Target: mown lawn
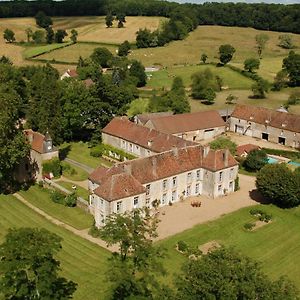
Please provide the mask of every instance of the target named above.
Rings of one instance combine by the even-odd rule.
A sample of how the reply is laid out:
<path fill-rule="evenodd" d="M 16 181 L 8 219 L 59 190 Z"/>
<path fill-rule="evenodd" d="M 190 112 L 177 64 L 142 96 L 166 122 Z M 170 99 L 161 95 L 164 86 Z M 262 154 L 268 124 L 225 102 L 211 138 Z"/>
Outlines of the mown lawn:
<path fill-rule="evenodd" d="M 29 202 L 35 206 L 39 208 L 51 216 L 78 229 L 84 229 L 88 228 L 92 225 L 93 221 L 93 217 L 80 208 L 76 207 L 70 208 L 72 207 L 67 207 L 63 205 L 55 203 L 50 199 L 50 190 L 41 188 L 37 186 L 32 186 L 29 190 L 25 191 L 21 191 L 20 194 Z"/>
<path fill-rule="evenodd" d="M 152 76 L 150 80 L 148 80 L 147 86 L 154 88 L 162 88 L 160 87 L 170 88 L 173 80 L 175 76 L 180 76 L 183 80 L 185 86 L 188 87 L 190 86 L 192 82 L 191 77 L 194 73 L 208 69 L 214 74 L 222 78 L 223 82 L 223 86 L 232 89 L 239 89 L 241 90 L 246 89 L 250 89 L 254 82 L 254 81 L 240 74 L 225 67 L 217 67 L 210 65 L 197 65 L 192 66 L 172 67 L 162 70 L 155 72 L 151 72 Z"/>
<path fill-rule="evenodd" d="M 62 275 L 76 282 L 78 285 L 74 298 L 76 300 L 86 299 L 87 300 L 102 300 L 108 298 L 108 284 L 105 277 L 105 273 L 107 269 L 107 258 L 111 255 L 108 251 L 77 236 L 60 227 L 53 225 L 44 218 L 40 216 L 22 203 L 12 196 L 6 196 L 0 195 L 0 244 L 9 228 L 32 227 L 44 228 L 59 235 L 63 240 L 62 245 L 62 249 L 57 256 L 61 263 Z"/>
<path fill-rule="evenodd" d="M 30 58 L 41 54 L 50 51 L 57 49 L 66 47 L 66 46 L 71 44 L 71 42 L 67 42 L 63 43 L 58 43 L 43 45 L 37 45 L 27 46 L 24 51 L 23 54 L 25 58 Z"/>
<path fill-rule="evenodd" d="M 81 187 L 82 186 L 75 185 L 76 187 L 76 191 L 77 195 L 81 197 L 88 202 L 89 194 L 88 190 Z M 71 191 L 73 190 L 72 188 L 74 184 L 69 182 L 63 181 L 60 180 L 60 181 L 55 182 L 67 189 Z"/>
<path fill-rule="evenodd" d="M 259 206 L 259 208 L 273 214 L 273 222 L 252 232 L 248 232 L 244 230 L 243 225 L 255 219 L 249 214 L 249 208 L 245 208 L 220 218 L 220 219 L 198 226 L 160 242 L 168 251 L 168 257 L 165 262 L 168 270 L 171 274 L 178 273 L 186 258 L 175 250 L 175 246 L 178 241 L 182 240 L 193 246 L 201 245 L 210 241 L 215 240 L 224 245 L 229 246 L 233 246 L 245 254 L 253 258 L 261 263 L 263 269 L 271 278 L 275 279 L 282 275 L 287 275 L 299 288 L 300 284 L 300 267 L 299 263 L 300 259 L 300 209 L 283 210 L 271 205 Z M 171 281 L 171 275 L 168 279 Z"/>
<path fill-rule="evenodd" d="M 81 142 L 74 143 L 76 142 L 72 143 L 65 143 L 61 145 L 60 150 L 61 152 L 65 152 L 67 157 L 81 163 L 86 165 L 92 168 L 96 168 L 101 165 L 108 166 L 109 166 L 113 165 L 109 162 L 101 158 L 94 157 L 90 155 L 90 149 L 87 143 Z"/>
<path fill-rule="evenodd" d="M 62 163 L 63 170 L 62 172 L 63 176 L 71 180 L 76 181 L 80 181 L 87 180 L 89 175 L 89 174 L 81 168 L 78 167 L 74 165 L 72 165 L 64 161 Z"/>

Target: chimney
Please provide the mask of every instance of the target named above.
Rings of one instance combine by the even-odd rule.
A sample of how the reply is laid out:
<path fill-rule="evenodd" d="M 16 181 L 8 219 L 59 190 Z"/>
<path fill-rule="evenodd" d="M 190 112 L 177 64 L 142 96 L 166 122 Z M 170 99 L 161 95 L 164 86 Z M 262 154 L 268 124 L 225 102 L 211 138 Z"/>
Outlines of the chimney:
<path fill-rule="evenodd" d="M 124 165 L 124 170 L 126 174 L 131 175 L 132 173 L 132 168 L 131 163 L 128 163 Z"/>
<path fill-rule="evenodd" d="M 210 150 L 210 148 L 209 144 L 205 145 L 203 147 L 203 158 L 205 158 L 208 154 Z"/>
<path fill-rule="evenodd" d="M 153 141 L 152 140 L 148 140 L 148 144 L 147 142 L 148 146 L 148 147 L 152 147 Z"/>
<path fill-rule="evenodd" d="M 225 149 L 223 153 L 223 159 L 225 168 L 226 167 L 228 167 L 229 153 L 229 149 Z"/>
<path fill-rule="evenodd" d="M 178 156 L 178 149 L 174 144 L 172 147 L 172 151 L 174 155 L 174 156 Z"/>

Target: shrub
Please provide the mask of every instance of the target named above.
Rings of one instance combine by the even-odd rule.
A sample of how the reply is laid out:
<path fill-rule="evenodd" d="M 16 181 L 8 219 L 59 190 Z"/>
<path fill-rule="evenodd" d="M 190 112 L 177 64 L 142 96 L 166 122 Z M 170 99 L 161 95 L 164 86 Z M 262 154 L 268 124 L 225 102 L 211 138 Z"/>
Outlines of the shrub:
<path fill-rule="evenodd" d="M 53 158 L 53 159 L 46 161 L 42 164 L 43 169 L 43 173 L 46 174 L 52 173 L 54 177 L 60 177 L 61 173 L 62 173 L 62 169 L 61 162 L 58 158 Z"/>
<path fill-rule="evenodd" d="M 64 199 L 64 205 L 70 207 L 75 207 L 77 202 L 77 198 L 76 193 L 74 193 L 67 195 Z"/>
<path fill-rule="evenodd" d="M 272 215 L 265 212 L 265 211 L 258 209 L 252 209 L 248 212 L 252 215 L 258 217 L 259 220 L 267 223 L 272 219 Z"/>
<path fill-rule="evenodd" d="M 186 252 L 189 248 L 189 246 L 183 241 L 178 241 L 177 243 L 177 247 L 178 251 L 182 252 Z"/>
<path fill-rule="evenodd" d="M 71 166 L 67 163 L 63 163 L 62 166 L 62 172 L 63 174 L 67 174 L 71 176 L 72 176 L 77 174 L 77 171 Z"/>
<path fill-rule="evenodd" d="M 230 138 L 221 137 L 217 138 L 217 139 L 210 143 L 210 148 L 214 150 L 221 149 L 229 149 L 230 153 L 233 155 L 235 155 L 236 154 L 237 144 L 229 139 Z"/>
<path fill-rule="evenodd" d="M 38 186 L 39 188 L 43 188 L 44 183 L 43 182 L 41 179 L 39 182 L 38 180 Z"/>
<path fill-rule="evenodd" d="M 94 157 L 101 157 L 103 154 L 104 150 L 102 145 L 98 145 L 94 147 L 90 150 L 90 155 Z"/>
<path fill-rule="evenodd" d="M 253 229 L 255 226 L 255 224 L 253 223 L 245 223 L 244 225 L 244 229 L 249 230 L 249 231 Z"/>
<path fill-rule="evenodd" d="M 90 235 L 95 238 L 101 237 L 100 236 L 100 231 L 95 225 L 95 223 L 94 223 L 89 230 L 88 234 L 89 232 L 89 236 Z"/>
<path fill-rule="evenodd" d="M 265 151 L 263 150 L 252 150 L 248 155 L 243 164 L 246 170 L 251 171 L 256 171 L 260 170 L 263 166 L 267 164 L 267 155 Z"/>
<path fill-rule="evenodd" d="M 237 176 L 235 180 L 235 186 L 234 191 L 238 191 L 240 188 L 239 181 L 239 177 Z"/>
<path fill-rule="evenodd" d="M 53 202 L 60 204 L 64 204 L 65 195 L 60 192 L 56 190 L 54 190 L 53 192 L 52 190 L 50 197 Z"/>

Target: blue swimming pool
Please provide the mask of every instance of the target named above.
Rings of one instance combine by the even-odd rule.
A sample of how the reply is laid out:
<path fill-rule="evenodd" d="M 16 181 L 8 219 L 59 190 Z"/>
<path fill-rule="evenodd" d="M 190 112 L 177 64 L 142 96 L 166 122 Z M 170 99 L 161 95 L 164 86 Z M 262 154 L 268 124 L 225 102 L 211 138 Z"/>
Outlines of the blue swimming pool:
<path fill-rule="evenodd" d="M 269 157 L 268 155 L 267 162 L 270 164 L 274 164 L 278 163 L 278 160 L 272 157 Z"/>
<path fill-rule="evenodd" d="M 300 163 L 292 161 L 291 161 L 289 162 L 288 163 L 288 164 L 298 167 L 300 167 Z"/>

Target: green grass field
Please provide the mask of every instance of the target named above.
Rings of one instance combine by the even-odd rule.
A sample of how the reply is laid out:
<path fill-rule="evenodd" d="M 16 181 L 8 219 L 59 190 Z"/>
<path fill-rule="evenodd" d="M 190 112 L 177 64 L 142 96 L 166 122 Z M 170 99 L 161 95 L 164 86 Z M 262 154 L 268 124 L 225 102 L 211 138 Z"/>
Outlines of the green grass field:
<path fill-rule="evenodd" d="M 287 275 L 299 288 L 300 284 L 300 269 L 298 266 L 300 259 L 300 209 L 285 210 L 269 205 L 260 208 L 273 215 L 273 222 L 252 232 L 248 232 L 243 229 L 244 224 L 255 220 L 249 213 L 249 207 L 225 216 L 215 221 L 200 225 L 168 239 L 159 243 L 168 250 L 168 258 L 166 261 L 166 265 L 170 274 L 178 273 L 186 258 L 175 250 L 175 246 L 178 241 L 182 240 L 193 246 L 198 246 L 210 241 L 215 240 L 224 245 L 229 246 L 233 246 L 245 254 L 255 259 L 261 263 L 264 271 L 272 278 L 275 279 L 282 275 Z"/>
<path fill-rule="evenodd" d="M 87 180 L 89 175 L 89 173 L 88 173 L 81 168 L 78 167 L 70 164 L 64 161 L 62 161 L 63 170 L 62 173 L 63 176 L 70 180 L 76 181 L 80 181 Z"/>
<path fill-rule="evenodd" d="M 46 212 L 48 214 L 56 218 L 61 221 L 66 223 L 78 229 L 84 229 L 88 228 L 92 225 L 93 221 L 93 217 L 89 214 L 85 212 L 81 209 L 77 207 L 72 208 L 59 204 L 53 202 L 50 198 L 50 191 L 47 189 L 43 189 L 37 186 L 32 186 L 29 190 L 25 191 L 21 191 L 20 194 L 28 201 L 35 206 Z"/>
<path fill-rule="evenodd" d="M 89 195 L 89 194 L 88 190 L 81 187 L 82 186 L 75 185 L 76 187 L 76 191 L 77 195 L 83 198 L 84 200 L 88 201 Z M 70 191 L 74 190 L 72 188 L 74 184 L 72 183 L 60 180 L 61 181 L 57 181 L 57 183 Z"/>
<path fill-rule="evenodd" d="M 79 143 L 64 143 L 60 148 L 62 152 L 62 149 L 68 149 L 67 152 L 67 157 L 74 160 L 86 165 L 92 168 L 95 168 L 101 165 L 108 166 L 109 166 L 113 165 L 109 162 L 101 158 L 92 157 L 90 154 L 90 149 L 87 143 L 81 142 L 77 142 Z"/>
<path fill-rule="evenodd" d="M 78 287 L 74 297 L 75 300 L 79 300 L 83 299 L 90 300 L 100 300 L 107 299 L 108 295 L 108 285 L 105 276 L 107 266 L 106 262 L 111 253 L 102 248 L 83 239 L 76 236 L 63 228 L 53 225 L 44 218 L 40 216 L 22 203 L 12 196 L 6 196 L 0 195 L 0 242 L 2 242 L 9 228 L 32 227 L 44 228 L 59 235 L 63 239 L 62 246 L 62 250 L 58 253 L 58 258 L 61 262 L 62 274 L 77 283 Z"/>
<path fill-rule="evenodd" d="M 186 87 L 190 86 L 192 82 L 191 77 L 194 73 L 208 69 L 214 74 L 220 76 L 223 80 L 223 85 L 230 89 L 250 89 L 254 81 L 228 68 L 221 67 L 217 67 L 210 65 L 199 65 L 195 66 L 170 67 L 167 69 L 162 70 L 155 72 L 151 72 L 152 76 L 150 80 L 148 80 L 147 87 L 156 88 L 160 88 L 164 87 L 169 89 L 175 76 L 180 76 L 183 80 Z"/>
<path fill-rule="evenodd" d="M 71 45 L 71 42 L 66 42 L 64 43 L 57 43 L 45 45 L 37 46 L 39 45 L 33 46 L 26 46 L 26 47 L 23 53 L 24 58 L 29 58 L 37 56 L 43 53 L 66 47 L 66 46 Z"/>

